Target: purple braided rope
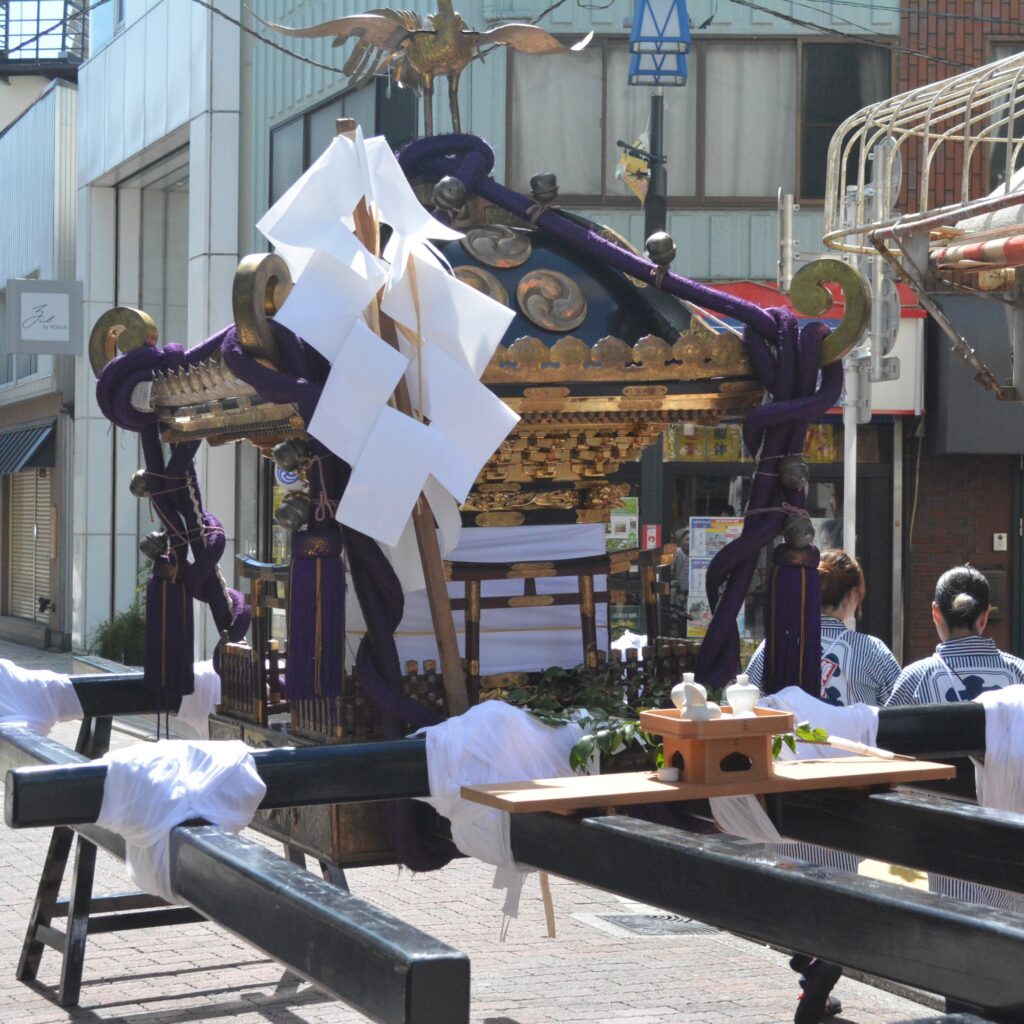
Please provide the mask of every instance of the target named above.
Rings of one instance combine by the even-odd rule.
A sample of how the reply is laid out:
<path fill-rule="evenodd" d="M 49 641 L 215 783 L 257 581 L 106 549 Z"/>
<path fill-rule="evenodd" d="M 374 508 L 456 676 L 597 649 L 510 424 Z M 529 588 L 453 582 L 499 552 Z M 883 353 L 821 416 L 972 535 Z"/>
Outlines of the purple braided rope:
<path fill-rule="evenodd" d="M 193 461 L 200 442 L 173 444 L 171 457 L 165 464 L 156 412 L 140 412 L 131 405 L 131 396 L 137 384 L 151 381 L 156 371 L 176 370 L 201 363 L 222 347 L 227 328 L 186 352 L 180 345 L 170 344 L 162 348 L 143 346 L 115 358 L 104 369 L 97 382 L 97 397 L 101 410 L 117 427 L 140 432 L 153 508 L 169 533 L 172 556 L 179 566 L 186 566 L 190 547 L 194 562 L 187 566 L 185 581 L 190 595 L 209 604 L 218 632 L 233 642 L 242 638 L 248 630 L 251 613 L 241 592 L 225 586 L 217 568 L 226 543 L 221 521 L 203 508 Z"/>

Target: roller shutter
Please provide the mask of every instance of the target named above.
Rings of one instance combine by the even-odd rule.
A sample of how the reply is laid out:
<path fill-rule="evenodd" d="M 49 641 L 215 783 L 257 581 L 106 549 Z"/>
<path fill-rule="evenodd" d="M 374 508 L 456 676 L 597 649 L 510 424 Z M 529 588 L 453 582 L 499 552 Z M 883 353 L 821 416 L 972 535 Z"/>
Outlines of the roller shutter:
<path fill-rule="evenodd" d="M 49 611 L 39 612 L 39 598 L 51 598 L 50 587 L 51 513 L 51 473 L 32 470 L 11 475 L 8 566 L 9 574 L 8 608 L 11 615 L 43 622 L 49 622 Z"/>

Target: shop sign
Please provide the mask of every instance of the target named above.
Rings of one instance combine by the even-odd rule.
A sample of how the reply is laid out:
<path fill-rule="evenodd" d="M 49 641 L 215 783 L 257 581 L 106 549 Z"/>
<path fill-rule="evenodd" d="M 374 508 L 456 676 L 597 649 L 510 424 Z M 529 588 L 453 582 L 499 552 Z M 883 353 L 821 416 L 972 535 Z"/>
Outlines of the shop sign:
<path fill-rule="evenodd" d="M 46 281 L 19 278 L 6 280 L 6 343 L 3 347 L 6 353 L 66 355 L 80 355 L 84 345 L 82 321 L 82 284 L 76 281 Z"/>

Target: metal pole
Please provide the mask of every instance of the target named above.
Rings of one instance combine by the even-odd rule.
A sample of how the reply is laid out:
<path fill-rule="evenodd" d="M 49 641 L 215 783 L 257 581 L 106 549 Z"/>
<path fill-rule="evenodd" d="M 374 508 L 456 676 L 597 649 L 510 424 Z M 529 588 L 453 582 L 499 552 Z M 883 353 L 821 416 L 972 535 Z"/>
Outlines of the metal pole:
<path fill-rule="evenodd" d="M 858 406 L 861 378 L 858 360 L 848 356 L 844 362 L 845 396 L 843 406 L 844 447 L 843 537 L 843 549 L 852 556 L 856 554 L 856 506 L 857 484 L 857 438 Z"/>
<path fill-rule="evenodd" d="M 652 158 L 649 174 L 649 186 L 644 208 L 645 218 L 645 239 L 653 233 L 666 230 L 667 218 L 666 198 L 667 194 L 667 174 L 664 153 L 663 124 L 663 87 L 657 86 L 652 89 L 650 109 L 650 151 Z"/>
<path fill-rule="evenodd" d="M 650 111 L 650 131 L 649 150 L 651 154 L 648 190 L 644 206 L 644 222 L 645 240 L 655 233 L 666 230 L 666 212 L 667 178 L 663 152 L 663 88 L 658 86 L 652 89 Z M 660 436 L 657 440 L 646 448 L 641 457 L 640 515 L 641 526 L 662 524 L 664 483 L 663 472 L 663 440 Z"/>

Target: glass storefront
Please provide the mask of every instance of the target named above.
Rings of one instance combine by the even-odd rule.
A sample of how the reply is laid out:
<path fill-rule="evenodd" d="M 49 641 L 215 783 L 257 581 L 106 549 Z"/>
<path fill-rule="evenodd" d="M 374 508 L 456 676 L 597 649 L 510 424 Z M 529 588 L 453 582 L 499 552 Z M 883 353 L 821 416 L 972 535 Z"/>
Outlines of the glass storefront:
<path fill-rule="evenodd" d="M 663 580 L 671 584 L 672 594 L 663 596 L 659 635 L 695 639 L 703 637 L 711 611 L 702 590 L 703 571 L 716 550 L 741 528 L 751 486 L 753 463 L 743 450 L 740 423 L 706 427 L 689 423 L 676 425 L 666 433 L 664 447 L 662 541 L 675 541 L 688 549 L 663 571 Z M 858 554 L 867 576 L 868 592 L 861 629 L 891 642 L 892 490 L 892 424 L 877 421 L 858 430 Z M 804 451 L 811 478 L 807 507 L 815 526 L 818 548 L 842 547 L 843 504 L 843 425 L 835 420 L 810 425 Z M 764 638 L 764 597 L 770 552 L 763 551 L 739 624 L 744 662 Z M 629 576 L 612 579 L 611 588 L 617 599 L 610 616 L 613 632 L 619 627 L 641 632 L 639 578 Z M 634 497 L 639 491 L 639 465 L 625 466 L 616 477 L 631 484 Z M 615 546 L 617 519 L 628 521 L 625 505 L 611 520 L 608 545 Z"/>

